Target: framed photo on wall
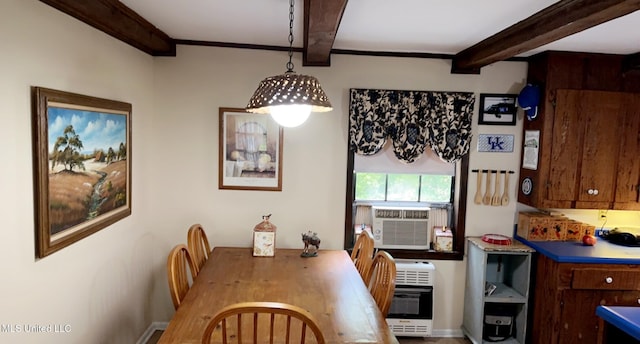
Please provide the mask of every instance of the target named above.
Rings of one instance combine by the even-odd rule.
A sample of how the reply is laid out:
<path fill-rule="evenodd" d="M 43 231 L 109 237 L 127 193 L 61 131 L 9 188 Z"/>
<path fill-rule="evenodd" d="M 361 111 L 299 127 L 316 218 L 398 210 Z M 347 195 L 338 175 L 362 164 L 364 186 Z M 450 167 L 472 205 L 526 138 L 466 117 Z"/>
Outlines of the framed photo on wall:
<path fill-rule="evenodd" d="M 517 106 L 516 102 L 517 96 L 516 94 L 480 94 L 480 104 L 478 125 L 516 125 L 516 120 Z"/>
<path fill-rule="evenodd" d="M 267 114 L 254 114 L 238 108 L 219 108 L 219 189 L 282 191 L 282 157 L 283 129 Z"/>
<path fill-rule="evenodd" d="M 122 102 L 38 87 L 32 87 L 33 113 L 33 137 L 36 240 L 36 257 L 42 258 L 100 230 L 131 214 L 131 104 Z"/>

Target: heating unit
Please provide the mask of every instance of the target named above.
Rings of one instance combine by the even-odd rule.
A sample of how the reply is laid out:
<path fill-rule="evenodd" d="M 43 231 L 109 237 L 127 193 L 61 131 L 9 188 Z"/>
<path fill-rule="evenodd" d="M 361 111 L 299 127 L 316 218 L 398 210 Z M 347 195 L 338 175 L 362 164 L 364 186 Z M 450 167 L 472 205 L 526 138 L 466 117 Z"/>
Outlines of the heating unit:
<path fill-rule="evenodd" d="M 397 271 L 395 293 L 386 320 L 393 333 L 397 336 L 427 337 L 432 335 L 433 307 L 433 290 L 435 271 L 435 267 L 431 262 L 417 261 L 410 261 L 396 260 L 396 267 Z"/>

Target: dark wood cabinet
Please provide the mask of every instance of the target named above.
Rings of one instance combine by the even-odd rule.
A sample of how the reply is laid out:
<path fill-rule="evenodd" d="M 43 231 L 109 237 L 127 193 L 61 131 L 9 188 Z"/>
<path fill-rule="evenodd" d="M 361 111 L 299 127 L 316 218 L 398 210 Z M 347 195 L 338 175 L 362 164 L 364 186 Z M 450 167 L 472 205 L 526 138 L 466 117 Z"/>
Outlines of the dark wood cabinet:
<path fill-rule="evenodd" d="M 538 163 L 535 169 L 521 168 L 520 181 L 528 180 L 532 186 L 528 195 L 519 187 L 518 202 L 540 208 L 617 209 L 640 210 L 640 162 L 637 158 L 640 152 L 640 76 L 624 76 L 620 74 L 621 57 L 615 55 L 548 52 L 532 58 L 530 63 L 528 82 L 541 86 L 542 96 L 538 117 L 534 121 L 525 120 L 523 131 L 539 132 Z"/>
<path fill-rule="evenodd" d="M 627 105 L 624 109 L 624 119 L 622 125 L 622 132 L 630 134 L 620 136 L 621 144 L 621 148 L 619 158 L 622 163 L 618 163 L 615 196 L 614 209 L 625 210 L 638 210 L 640 202 L 640 189 L 639 185 L 640 175 L 640 138 L 640 97 L 634 96 L 625 100 Z"/>
<path fill-rule="evenodd" d="M 602 342 L 603 330 L 598 317 L 595 312 L 598 305 L 635 306 L 640 305 L 640 265 L 557 263 L 543 255 L 538 255 L 534 294 L 534 302 L 532 338 L 533 343 L 565 344 L 578 343 L 586 344 Z"/>
<path fill-rule="evenodd" d="M 576 208 L 608 208 L 614 197 L 616 168 L 620 144 L 617 138 L 621 132 L 622 103 L 620 93 L 613 92 L 558 89 L 556 93 L 556 104 L 550 157 L 548 199 L 555 201 L 576 202 Z M 578 202 L 587 204 L 581 206 Z"/>

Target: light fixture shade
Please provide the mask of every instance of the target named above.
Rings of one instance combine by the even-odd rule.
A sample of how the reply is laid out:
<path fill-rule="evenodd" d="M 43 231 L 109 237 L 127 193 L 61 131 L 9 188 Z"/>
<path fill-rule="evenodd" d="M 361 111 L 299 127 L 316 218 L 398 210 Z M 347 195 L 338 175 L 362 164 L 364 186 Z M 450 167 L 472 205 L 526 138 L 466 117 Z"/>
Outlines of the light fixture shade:
<path fill-rule="evenodd" d="M 294 72 L 288 71 L 283 74 L 266 78 L 261 81 L 257 89 L 249 101 L 246 110 L 253 113 L 262 113 L 266 114 L 271 113 L 271 106 L 292 105 L 311 105 L 311 112 L 326 112 L 332 110 L 332 106 L 316 78 L 312 76 L 298 74 Z"/>
<path fill-rule="evenodd" d="M 311 105 L 290 105 L 270 106 L 270 114 L 273 119 L 281 126 L 286 127 L 296 127 L 302 124 L 307 120 L 310 115 L 311 111 Z"/>

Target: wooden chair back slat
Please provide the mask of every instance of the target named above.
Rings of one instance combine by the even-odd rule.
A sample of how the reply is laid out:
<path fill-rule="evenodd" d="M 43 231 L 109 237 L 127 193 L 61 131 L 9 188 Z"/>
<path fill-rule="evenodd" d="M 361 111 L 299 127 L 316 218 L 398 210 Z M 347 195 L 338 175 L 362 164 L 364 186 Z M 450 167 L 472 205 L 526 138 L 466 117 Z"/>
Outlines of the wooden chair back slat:
<path fill-rule="evenodd" d="M 167 261 L 167 269 L 169 288 L 172 299 L 175 309 L 177 309 L 191 286 L 190 285 L 187 269 L 189 269 L 191 274 L 191 280 L 195 279 L 195 272 L 196 268 L 188 249 L 183 243 L 175 246 L 169 253 Z"/>
<path fill-rule="evenodd" d="M 289 304 L 274 302 L 244 302 L 231 305 L 224 308 L 213 317 L 206 328 L 202 337 L 202 344 L 210 344 L 213 337 L 217 342 L 228 343 L 228 338 L 233 337 L 237 338 L 238 343 L 242 343 L 242 337 L 247 338 L 244 331 L 249 331 L 253 333 L 248 337 L 253 339 L 254 344 L 266 342 L 264 336 L 268 332 L 269 343 L 281 342 L 284 337 L 284 343 L 291 343 L 291 338 L 300 338 L 299 344 L 313 343 L 318 344 L 325 344 L 323 335 L 314 318 L 310 313 L 299 307 Z M 309 331 L 314 336 L 306 336 Z M 247 318 L 242 317 L 247 314 Z M 235 324 L 232 328 L 230 324 Z"/>
<path fill-rule="evenodd" d="M 369 282 L 374 251 L 374 240 L 371 234 L 367 231 L 363 231 L 358 236 L 351 255 L 351 258 L 354 263 L 364 282 L 368 284 Z"/>
<path fill-rule="evenodd" d="M 211 252 L 211 248 L 207 237 L 202 225 L 198 224 L 194 224 L 189 228 L 187 236 L 187 242 L 189 250 L 192 254 L 195 265 L 197 269 L 195 273 L 197 277 L 197 275 L 208 258 Z"/>
<path fill-rule="evenodd" d="M 396 271 L 396 266 L 395 261 L 389 253 L 385 251 L 378 251 L 373 260 L 372 269 L 372 277 L 369 286 L 370 292 L 383 315 L 386 317 L 390 307 L 395 289 Z"/>

